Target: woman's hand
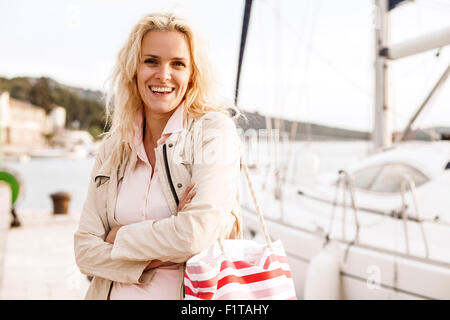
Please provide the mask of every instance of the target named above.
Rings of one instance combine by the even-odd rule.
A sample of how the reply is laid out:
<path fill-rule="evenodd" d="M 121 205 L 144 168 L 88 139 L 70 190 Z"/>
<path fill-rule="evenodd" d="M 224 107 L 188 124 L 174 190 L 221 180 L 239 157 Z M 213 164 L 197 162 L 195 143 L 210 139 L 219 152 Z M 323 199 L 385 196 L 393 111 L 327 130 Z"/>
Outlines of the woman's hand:
<path fill-rule="evenodd" d="M 163 262 L 159 260 L 152 260 L 146 267 L 144 270 L 145 271 L 147 271 L 153 268 L 159 267 L 159 266 L 163 265 Z"/>
<path fill-rule="evenodd" d="M 105 240 L 105 242 L 107 242 L 113 244 L 114 244 L 115 239 L 118 231 L 122 226 L 118 226 L 113 228 L 112 228 L 108 234 Z"/>
<path fill-rule="evenodd" d="M 191 202 L 192 198 L 196 195 L 196 191 L 192 191 L 195 185 L 193 184 L 191 184 L 191 185 L 187 187 L 181 198 L 178 206 L 177 211 L 181 211 L 187 204 Z"/>

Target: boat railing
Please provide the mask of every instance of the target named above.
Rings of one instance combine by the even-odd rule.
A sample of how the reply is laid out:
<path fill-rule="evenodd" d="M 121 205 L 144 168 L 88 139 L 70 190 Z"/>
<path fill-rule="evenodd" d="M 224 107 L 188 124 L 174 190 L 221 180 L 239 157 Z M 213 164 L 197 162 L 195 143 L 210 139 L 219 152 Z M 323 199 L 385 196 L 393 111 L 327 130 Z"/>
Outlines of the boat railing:
<path fill-rule="evenodd" d="M 401 214 L 404 228 L 405 241 L 406 249 L 407 254 L 409 254 L 409 243 L 408 230 L 407 215 L 406 208 L 407 210 L 406 197 L 406 192 L 407 192 L 406 188 L 408 187 L 412 198 L 412 201 L 414 205 L 415 217 L 421 231 L 422 236 L 425 248 L 425 254 L 426 258 L 429 258 L 429 248 L 428 243 L 423 225 L 423 220 L 419 214 L 419 209 L 416 194 L 416 187 L 414 182 L 411 177 L 405 174 L 401 181 L 400 190 L 402 202 L 401 210 Z"/>
<path fill-rule="evenodd" d="M 342 236 L 345 241 L 346 239 L 346 210 L 347 206 L 345 205 L 347 196 L 347 192 L 349 192 L 350 196 L 351 207 L 354 215 L 355 227 L 355 236 L 352 243 L 359 243 L 359 234 L 360 226 L 358 218 L 357 209 L 355 201 L 354 182 L 353 176 L 345 170 L 340 170 L 338 174 L 338 180 L 336 184 L 336 188 L 335 197 L 333 204 L 333 206 L 328 233 L 326 237 L 328 242 L 328 240 L 332 230 L 334 219 L 335 211 L 338 205 L 337 199 L 340 189 L 342 188 L 343 197 L 342 201 L 344 205 L 342 207 L 343 212 L 342 215 Z"/>

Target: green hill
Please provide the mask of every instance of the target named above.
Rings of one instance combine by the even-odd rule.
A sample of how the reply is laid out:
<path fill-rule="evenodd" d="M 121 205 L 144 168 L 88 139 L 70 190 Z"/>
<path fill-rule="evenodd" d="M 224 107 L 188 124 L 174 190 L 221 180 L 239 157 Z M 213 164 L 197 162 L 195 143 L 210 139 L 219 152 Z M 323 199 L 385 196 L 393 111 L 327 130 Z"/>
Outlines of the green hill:
<path fill-rule="evenodd" d="M 329 140 L 368 140 L 370 136 L 369 132 L 358 131 L 333 127 L 318 124 L 302 122 L 296 122 L 297 126 L 295 136 L 295 140 L 308 140 L 312 141 Z M 262 129 L 266 129 L 266 121 L 265 116 L 261 115 L 258 113 L 244 112 L 248 120 L 247 124 L 243 118 L 239 119 L 238 124 L 244 131 L 251 128 L 258 130 Z M 279 128 L 281 132 L 285 132 L 289 136 L 291 136 L 291 131 L 296 128 L 293 128 L 295 121 L 284 119 L 279 119 Z M 276 128 L 276 120 L 272 117 L 271 122 L 272 128 Z"/>
<path fill-rule="evenodd" d="M 29 102 L 44 109 L 48 113 L 54 104 L 64 107 L 66 110 L 66 127 L 70 129 L 82 129 L 87 130 L 95 137 L 102 133 L 105 126 L 104 108 L 101 99 L 101 93 L 96 91 L 73 88 L 63 85 L 49 78 L 43 77 L 39 78 L 23 77 L 19 77 L 10 79 L 0 77 L 0 91 L 8 91 L 11 97 Z"/>

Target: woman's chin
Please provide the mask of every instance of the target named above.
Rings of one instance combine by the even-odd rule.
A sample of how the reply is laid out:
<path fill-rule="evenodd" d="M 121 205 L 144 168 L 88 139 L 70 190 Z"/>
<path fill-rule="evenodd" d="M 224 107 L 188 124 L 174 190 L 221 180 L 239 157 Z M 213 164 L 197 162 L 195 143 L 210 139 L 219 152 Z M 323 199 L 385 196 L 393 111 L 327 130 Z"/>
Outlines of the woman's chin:
<path fill-rule="evenodd" d="M 145 103 L 146 107 L 146 111 L 150 111 L 150 113 L 155 114 L 161 114 L 161 115 L 170 113 L 174 111 L 178 105 L 179 104 L 173 103 L 165 103 L 161 102 L 155 103 L 156 102 Z"/>

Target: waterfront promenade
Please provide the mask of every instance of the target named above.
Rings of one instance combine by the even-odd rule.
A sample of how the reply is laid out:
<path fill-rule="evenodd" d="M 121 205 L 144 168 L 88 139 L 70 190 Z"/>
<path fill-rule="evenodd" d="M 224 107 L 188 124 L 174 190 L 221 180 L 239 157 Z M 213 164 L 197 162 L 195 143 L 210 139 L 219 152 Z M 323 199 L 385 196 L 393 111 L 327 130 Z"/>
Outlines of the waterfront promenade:
<path fill-rule="evenodd" d="M 81 274 L 75 263 L 73 245 L 73 235 L 77 227 L 79 213 L 73 212 L 68 214 L 54 215 L 50 212 L 34 210 L 17 210 L 22 226 L 17 228 L 9 229 L 7 239 L 4 266 L 4 271 L 0 288 L 0 299 L 37 299 L 42 300 L 65 299 L 83 299 L 89 283 L 85 275 Z"/>

